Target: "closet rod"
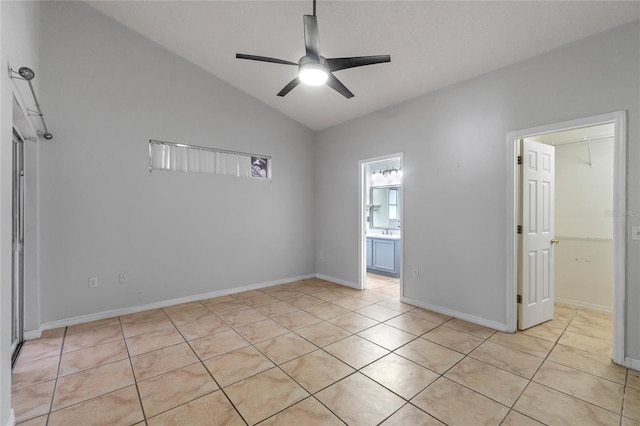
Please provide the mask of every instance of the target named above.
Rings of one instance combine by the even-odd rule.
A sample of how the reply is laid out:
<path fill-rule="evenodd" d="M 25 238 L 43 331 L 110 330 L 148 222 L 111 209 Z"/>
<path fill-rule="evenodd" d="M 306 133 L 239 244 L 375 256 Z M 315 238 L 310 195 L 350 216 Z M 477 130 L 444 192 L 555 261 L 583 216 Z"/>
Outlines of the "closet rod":
<path fill-rule="evenodd" d="M 27 114 L 31 116 L 39 116 L 41 120 L 42 124 L 44 128 L 42 135 L 45 139 L 49 140 L 53 138 L 53 135 L 49 132 L 45 122 L 44 117 L 42 112 L 35 92 L 31 81 L 35 76 L 35 72 L 31 69 L 27 67 L 21 67 L 17 72 L 11 69 L 11 78 L 14 78 L 27 81 L 33 97 L 36 109 L 38 110 L 34 111 L 27 109 Z M 12 74 L 18 74 L 21 78 L 16 77 Z"/>
<path fill-rule="evenodd" d="M 574 144 L 587 142 L 590 141 L 602 140 L 609 139 L 613 138 L 613 134 L 602 136 L 592 138 L 580 139 L 571 140 L 566 142 L 560 142 L 558 143 L 554 141 L 552 143 L 553 146 L 558 146 Z"/>

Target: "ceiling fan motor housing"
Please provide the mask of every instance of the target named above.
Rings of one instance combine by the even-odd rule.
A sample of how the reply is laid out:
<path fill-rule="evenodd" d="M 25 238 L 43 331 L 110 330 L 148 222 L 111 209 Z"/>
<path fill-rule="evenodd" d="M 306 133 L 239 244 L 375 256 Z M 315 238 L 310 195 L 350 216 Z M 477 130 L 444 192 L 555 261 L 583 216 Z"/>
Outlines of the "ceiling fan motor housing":
<path fill-rule="evenodd" d="M 299 61 L 298 62 L 299 66 L 300 66 L 311 63 L 319 64 L 323 66 L 327 71 L 328 72 L 329 71 L 326 62 L 326 58 L 322 56 L 320 56 L 320 60 L 315 60 L 315 59 L 305 55 L 305 56 L 301 57 Z"/>

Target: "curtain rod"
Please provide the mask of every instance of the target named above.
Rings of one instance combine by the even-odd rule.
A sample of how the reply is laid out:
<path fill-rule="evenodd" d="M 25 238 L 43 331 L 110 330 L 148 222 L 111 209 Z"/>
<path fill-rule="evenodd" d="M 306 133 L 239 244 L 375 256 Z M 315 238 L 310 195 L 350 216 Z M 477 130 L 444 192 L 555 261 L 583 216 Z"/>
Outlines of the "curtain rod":
<path fill-rule="evenodd" d="M 42 132 L 42 136 L 47 140 L 51 140 L 53 136 L 48 130 L 35 92 L 31 81 L 35 76 L 35 72 L 31 69 L 27 67 L 21 67 L 17 72 L 10 68 L 10 78 L 15 79 L 27 81 L 28 84 L 35 103 L 36 111 L 32 111 L 27 108 L 27 114 L 30 116 L 39 116 L 42 122 L 44 128 L 44 132 Z M 18 74 L 21 77 L 16 77 L 12 74 Z"/>
<path fill-rule="evenodd" d="M 149 142 L 151 143 L 176 146 L 195 149 L 199 149 L 207 151 L 224 153 L 228 154 L 232 154 L 250 156 L 265 158 L 269 159 L 273 158 L 271 156 L 259 154 L 228 150 L 193 145 L 178 143 L 156 140 L 150 139 Z"/>

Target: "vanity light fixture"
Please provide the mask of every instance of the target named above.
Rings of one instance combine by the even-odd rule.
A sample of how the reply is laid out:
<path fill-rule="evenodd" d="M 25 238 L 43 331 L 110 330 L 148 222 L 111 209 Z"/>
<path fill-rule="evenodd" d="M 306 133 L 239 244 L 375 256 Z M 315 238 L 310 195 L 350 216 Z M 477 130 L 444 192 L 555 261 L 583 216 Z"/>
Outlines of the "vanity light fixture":
<path fill-rule="evenodd" d="M 382 173 L 378 173 L 376 170 L 372 175 L 371 181 L 372 179 L 372 184 L 376 185 L 380 185 L 384 179 Z"/>
<path fill-rule="evenodd" d="M 389 167 L 384 169 L 375 170 L 372 175 L 372 183 L 376 185 L 391 184 L 399 183 L 399 181 L 402 175 L 402 170 L 398 167 Z"/>
<path fill-rule="evenodd" d="M 401 175 L 401 169 L 396 167 L 391 167 L 389 168 L 388 168 L 376 170 L 373 172 L 374 177 L 377 174 L 385 177 Z"/>

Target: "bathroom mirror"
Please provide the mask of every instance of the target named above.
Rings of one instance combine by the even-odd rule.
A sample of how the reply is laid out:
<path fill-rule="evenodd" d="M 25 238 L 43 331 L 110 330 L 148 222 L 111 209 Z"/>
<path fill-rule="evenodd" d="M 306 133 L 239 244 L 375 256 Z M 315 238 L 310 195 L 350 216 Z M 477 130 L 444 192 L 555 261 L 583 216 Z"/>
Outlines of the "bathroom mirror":
<path fill-rule="evenodd" d="M 377 229 L 391 229 L 395 230 L 400 229 L 400 186 L 385 186 L 383 187 L 371 187 L 370 192 L 370 228 Z"/>

